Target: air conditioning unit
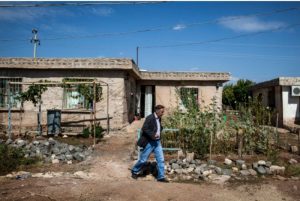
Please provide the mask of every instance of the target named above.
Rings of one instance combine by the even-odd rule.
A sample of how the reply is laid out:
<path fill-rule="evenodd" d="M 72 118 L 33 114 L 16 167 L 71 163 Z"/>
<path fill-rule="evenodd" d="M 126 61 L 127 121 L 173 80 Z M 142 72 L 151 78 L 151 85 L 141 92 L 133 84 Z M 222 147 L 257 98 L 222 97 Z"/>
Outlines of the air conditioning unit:
<path fill-rule="evenodd" d="M 291 92 L 292 96 L 300 96 L 300 86 L 292 86 L 291 89 L 292 91 Z"/>

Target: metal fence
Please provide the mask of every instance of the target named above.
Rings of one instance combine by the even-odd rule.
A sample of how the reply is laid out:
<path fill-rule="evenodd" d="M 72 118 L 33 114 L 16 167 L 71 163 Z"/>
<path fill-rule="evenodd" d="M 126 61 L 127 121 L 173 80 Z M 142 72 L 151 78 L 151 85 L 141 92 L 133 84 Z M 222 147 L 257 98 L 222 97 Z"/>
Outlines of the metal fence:
<path fill-rule="evenodd" d="M 164 130 L 163 128 L 162 135 L 163 133 L 161 141 L 162 145 L 164 151 L 177 151 L 181 149 L 179 146 L 179 141 L 175 139 L 177 139 L 179 133 L 179 129 L 169 128 L 165 128 Z M 137 140 L 140 138 L 141 134 L 141 129 L 137 129 Z M 137 148 L 138 154 L 138 158 L 140 158 L 140 153 L 143 148 L 139 147 Z"/>

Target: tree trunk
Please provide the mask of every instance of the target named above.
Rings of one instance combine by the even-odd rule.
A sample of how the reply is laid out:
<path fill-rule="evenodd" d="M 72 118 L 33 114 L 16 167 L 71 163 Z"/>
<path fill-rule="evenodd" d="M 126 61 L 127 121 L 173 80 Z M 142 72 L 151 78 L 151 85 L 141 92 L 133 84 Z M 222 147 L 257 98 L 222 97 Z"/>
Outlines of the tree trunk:
<path fill-rule="evenodd" d="M 212 156 L 212 149 L 213 139 L 213 135 L 214 134 L 210 133 L 210 156 L 209 157 L 211 161 L 212 157 L 211 159 Z"/>
<path fill-rule="evenodd" d="M 242 158 L 242 154 L 243 144 L 243 130 L 241 129 L 239 129 L 237 134 L 238 136 L 238 142 L 237 140 L 238 146 L 238 154 L 239 158 Z"/>

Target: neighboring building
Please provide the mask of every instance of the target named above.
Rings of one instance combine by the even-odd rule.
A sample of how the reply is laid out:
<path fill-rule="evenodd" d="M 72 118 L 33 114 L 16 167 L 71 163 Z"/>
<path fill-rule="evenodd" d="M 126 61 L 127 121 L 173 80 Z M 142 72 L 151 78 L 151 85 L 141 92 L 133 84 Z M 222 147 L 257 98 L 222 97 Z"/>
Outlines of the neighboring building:
<path fill-rule="evenodd" d="M 9 81 L 20 82 L 37 82 L 43 80 L 61 82 L 66 78 L 80 81 L 93 80 L 95 79 L 107 83 L 109 91 L 107 94 L 107 87 L 103 86 L 103 99 L 96 105 L 97 111 L 96 117 L 101 123 L 103 127 L 107 127 L 106 112 L 108 107 L 111 129 L 120 129 L 134 120 L 135 115 L 139 114 L 143 117 L 153 112 L 154 105 L 158 104 L 162 104 L 166 106 L 168 112 L 179 104 L 184 107 L 176 92 L 176 88 L 180 91 L 190 91 L 200 105 L 200 107 L 210 104 L 213 97 L 216 97 L 218 106 L 221 107 L 222 95 L 222 84 L 230 79 L 229 73 L 176 72 L 154 72 L 140 71 L 132 59 L 96 58 L 89 58 L 85 59 L 81 58 L 70 59 L 62 58 L 39 58 L 35 59 L 29 58 L 0 58 L 0 124 L 6 126 L 8 122 L 7 91 L 7 84 Z M 46 125 L 47 121 L 47 110 L 55 108 L 62 110 L 62 122 L 66 125 L 67 123 L 87 121 L 91 120 L 90 111 L 82 108 L 84 100 L 80 98 L 75 99 L 77 92 L 73 90 L 69 91 L 57 86 L 55 87 L 49 87 L 42 97 L 43 101 L 42 106 L 42 124 Z M 34 107 L 32 103 L 27 102 L 24 105 L 24 112 L 19 110 L 19 103 L 10 96 L 13 107 L 12 112 L 12 120 L 13 126 L 17 127 L 22 117 L 22 126 L 29 126 L 37 122 L 37 115 L 38 107 Z M 11 85 L 10 91 L 14 94 L 25 91 L 28 85 L 16 85 Z"/>
<path fill-rule="evenodd" d="M 268 106 L 275 109 L 278 113 L 279 121 L 279 126 L 283 126 L 292 127 L 296 124 L 299 124 L 300 120 L 300 77 L 280 77 L 275 79 L 257 84 L 252 87 L 252 92 L 253 96 L 261 98 L 263 105 Z"/>

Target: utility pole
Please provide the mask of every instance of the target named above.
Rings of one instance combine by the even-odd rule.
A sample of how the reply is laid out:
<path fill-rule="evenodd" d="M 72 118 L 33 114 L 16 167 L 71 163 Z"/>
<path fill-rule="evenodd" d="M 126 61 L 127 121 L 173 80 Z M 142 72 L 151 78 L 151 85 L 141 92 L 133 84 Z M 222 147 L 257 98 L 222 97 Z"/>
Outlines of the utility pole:
<path fill-rule="evenodd" d="M 33 36 L 32 40 L 31 38 L 31 43 L 33 43 L 34 44 L 33 57 L 36 58 L 36 55 L 37 45 L 40 45 L 40 41 L 37 37 L 37 32 L 39 32 L 35 29 L 32 30 Z"/>

